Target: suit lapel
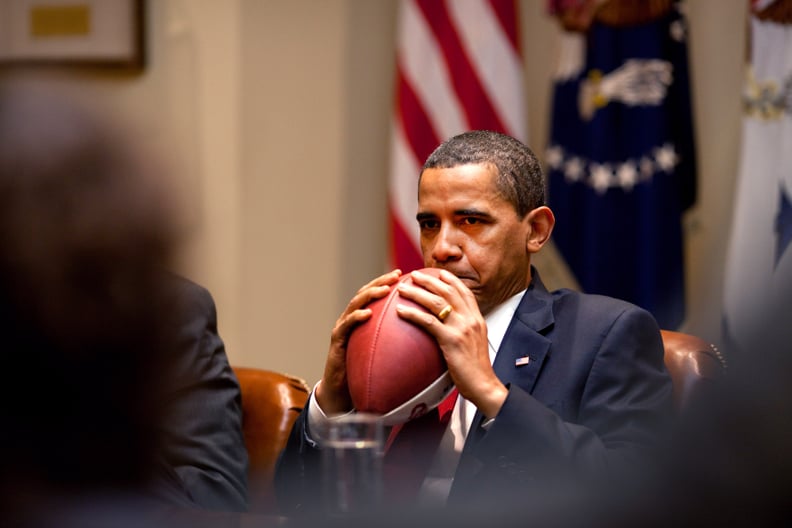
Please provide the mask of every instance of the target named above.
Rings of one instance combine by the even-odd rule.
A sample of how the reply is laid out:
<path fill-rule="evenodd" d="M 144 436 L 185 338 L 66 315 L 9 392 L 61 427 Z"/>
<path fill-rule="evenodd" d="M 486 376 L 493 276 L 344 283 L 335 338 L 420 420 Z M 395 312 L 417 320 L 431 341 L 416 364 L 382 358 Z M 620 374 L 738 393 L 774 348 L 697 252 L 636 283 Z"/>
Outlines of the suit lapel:
<path fill-rule="evenodd" d="M 493 364 L 493 369 L 503 384 L 514 384 L 527 392 L 531 393 L 550 347 L 550 340 L 544 337 L 544 331 L 551 327 L 554 321 L 552 309 L 553 300 L 551 295 L 544 286 L 536 269 L 532 267 L 532 281 L 519 304 L 506 332 Z M 477 410 L 472 423 L 470 432 L 475 436 L 483 420 L 483 415 Z"/>
<path fill-rule="evenodd" d="M 519 307 L 509 326 L 496 356 L 493 368 L 497 376 L 504 385 L 512 384 L 519 387 L 530 394 L 536 382 L 538 375 L 545 360 L 550 346 L 550 341 L 536 330 L 531 317 L 520 318 Z M 480 427 L 485 417 L 477 410 L 469 432 L 470 440 L 474 440 L 481 431 Z M 466 442 L 465 449 L 471 442 Z"/>
<path fill-rule="evenodd" d="M 532 282 L 517 308 L 498 351 L 493 366 L 496 374 L 504 384 L 513 383 L 527 392 L 531 393 L 550 346 L 550 342 L 542 333 L 554 323 L 552 308 L 552 297 L 546 290 L 539 277 L 538 273 L 534 268 Z"/>

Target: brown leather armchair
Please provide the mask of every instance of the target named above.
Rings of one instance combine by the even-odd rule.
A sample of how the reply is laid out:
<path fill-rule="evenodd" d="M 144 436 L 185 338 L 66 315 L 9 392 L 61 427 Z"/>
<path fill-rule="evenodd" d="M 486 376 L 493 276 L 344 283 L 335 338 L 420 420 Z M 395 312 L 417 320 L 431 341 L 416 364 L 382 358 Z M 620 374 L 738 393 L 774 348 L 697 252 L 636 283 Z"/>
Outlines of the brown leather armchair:
<path fill-rule="evenodd" d="M 665 350 L 664 361 L 672 379 L 674 401 L 677 409 L 681 410 L 688 404 L 694 393 L 705 387 L 724 375 L 727 365 L 726 361 L 715 345 L 693 335 L 669 330 L 661 330 L 662 337 Z"/>
<path fill-rule="evenodd" d="M 294 376 L 262 369 L 241 367 L 233 367 L 241 388 L 243 416 L 243 431 L 249 458 L 248 479 L 249 511 L 260 513 L 276 513 L 277 509 L 273 487 L 273 479 L 275 467 L 279 454 L 285 445 L 293 424 L 309 397 L 309 387 L 303 379 Z"/>

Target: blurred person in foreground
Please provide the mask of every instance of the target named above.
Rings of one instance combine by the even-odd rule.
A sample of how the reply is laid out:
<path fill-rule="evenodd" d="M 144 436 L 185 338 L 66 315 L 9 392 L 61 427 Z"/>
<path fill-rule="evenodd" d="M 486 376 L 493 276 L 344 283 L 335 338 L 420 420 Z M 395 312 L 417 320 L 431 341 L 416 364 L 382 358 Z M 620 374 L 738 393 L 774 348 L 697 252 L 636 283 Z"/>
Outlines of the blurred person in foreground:
<path fill-rule="evenodd" d="M 581 486 L 638 472 L 665 432 L 672 409 L 672 382 L 665 368 L 663 342 L 655 319 L 645 310 L 621 300 L 567 290 L 547 291 L 530 259 L 549 240 L 556 219 L 544 202 L 545 182 L 539 162 L 529 148 L 510 136 L 488 131 L 471 131 L 452 137 L 438 147 L 426 161 L 419 178 L 417 218 L 425 267 L 442 268 L 439 278 L 412 271 L 413 285 L 399 284 L 399 294 L 424 306 L 430 313 L 402 305 L 398 314 L 436 337 L 459 395 L 439 447 L 432 448 L 419 489 L 387 491 L 384 499 L 403 501 L 385 508 L 401 513 L 415 507 L 452 512 L 487 512 L 491 517 L 531 506 L 531 501 L 566 493 L 569 485 Z M 398 269 L 372 280 L 355 294 L 334 327 L 323 376 L 297 422 L 278 466 L 277 481 L 281 503 L 287 511 L 312 513 L 321 507 L 321 450 L 328 421 L 335 415 L 353 411 L 345 374 L 345 351 L 351 329 L 371 316 L 365 305 L 388 294 L 402 273 Z M 388 451 L 385 455 L 385 486 L 389 488 Z"/>
<path fill-rule="evenodd" d="M 234 509 L 244 509 L 246 456 L 242 442 L 238 387 L 217 338 L 212 300 L 204 289 L 169 272 L 181 234 L 177 202 L 160 168 L 105 116 L 90 111 L 75 98 L 52 92 L 40 81 L 6 81 L 0 84 L 0 316 L 5 379 L 0 386 L 0 446 L 4 459 L 0 473 L 0 507 L 4 521 L 33 525 L 99 525 L 111 519 L 115 526 L 150 524 L 160 512 L 215 507 L 224 499 L 207 499 L 185 474 L 207 472 L 218 487 L 232 487 Z M 226 403 L 205 408 L 209 390 Z M 213 456 L 208 452 L 226 449 L 228 454 Z"/>

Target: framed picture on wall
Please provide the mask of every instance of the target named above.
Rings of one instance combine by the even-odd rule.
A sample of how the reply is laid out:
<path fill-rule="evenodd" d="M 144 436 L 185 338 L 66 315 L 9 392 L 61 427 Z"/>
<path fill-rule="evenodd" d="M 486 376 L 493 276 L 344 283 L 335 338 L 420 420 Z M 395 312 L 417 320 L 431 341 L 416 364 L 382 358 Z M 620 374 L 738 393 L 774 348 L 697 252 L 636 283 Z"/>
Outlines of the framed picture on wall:
<path fill-rule="evenodd" d="M 142 69 L 145 63 L 144 50 L 144 0 L 0 0 L 0 65 L 24 65 L 95 66 L 131 69 Z"/>

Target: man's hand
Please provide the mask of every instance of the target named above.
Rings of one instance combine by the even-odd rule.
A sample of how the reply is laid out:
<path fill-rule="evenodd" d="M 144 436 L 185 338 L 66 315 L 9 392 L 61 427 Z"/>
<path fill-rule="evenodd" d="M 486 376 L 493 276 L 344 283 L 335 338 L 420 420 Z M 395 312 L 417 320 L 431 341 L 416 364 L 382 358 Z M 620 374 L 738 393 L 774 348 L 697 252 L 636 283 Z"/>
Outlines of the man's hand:
<path fill-rule="evenodd" d="M 400 295 L 425 307 L 430 313 L 404 305 L 396 305 L 400 316 L 423 328 L 436 338 L 448 365 L 449 372 L 460 394 L 475 405 L 488 418 L 495 418 L 509 391 L 496 376 L 490 362 L 486 324 L 473 294 L 458 278 L 444 269 L 437 278 L 418 271 L 411 273 L 414 285 L 399 284 Z M 453 309 L 442 321 L 437 317 L 449 304 Z"/>
<path fill-rule="evenodd" d="M 329 351 L 322 380 L 317 387 L 315 397 L 318 404 L 324 413 L 328 415 L 347 412 L 353 408 L 347 382 L 346 367 L 346 355 L 348 339 L 351 331 L 355 326 L 368 319 L 371 315 L 371 310 L 364 307 L 374 300 L 387 296 L 391 289 L 392 285 L 396 283 L 401 275 L 401 270 L 394 270 L 375 279 L 359 289 L 337 321 L 332 332 Z"/>

